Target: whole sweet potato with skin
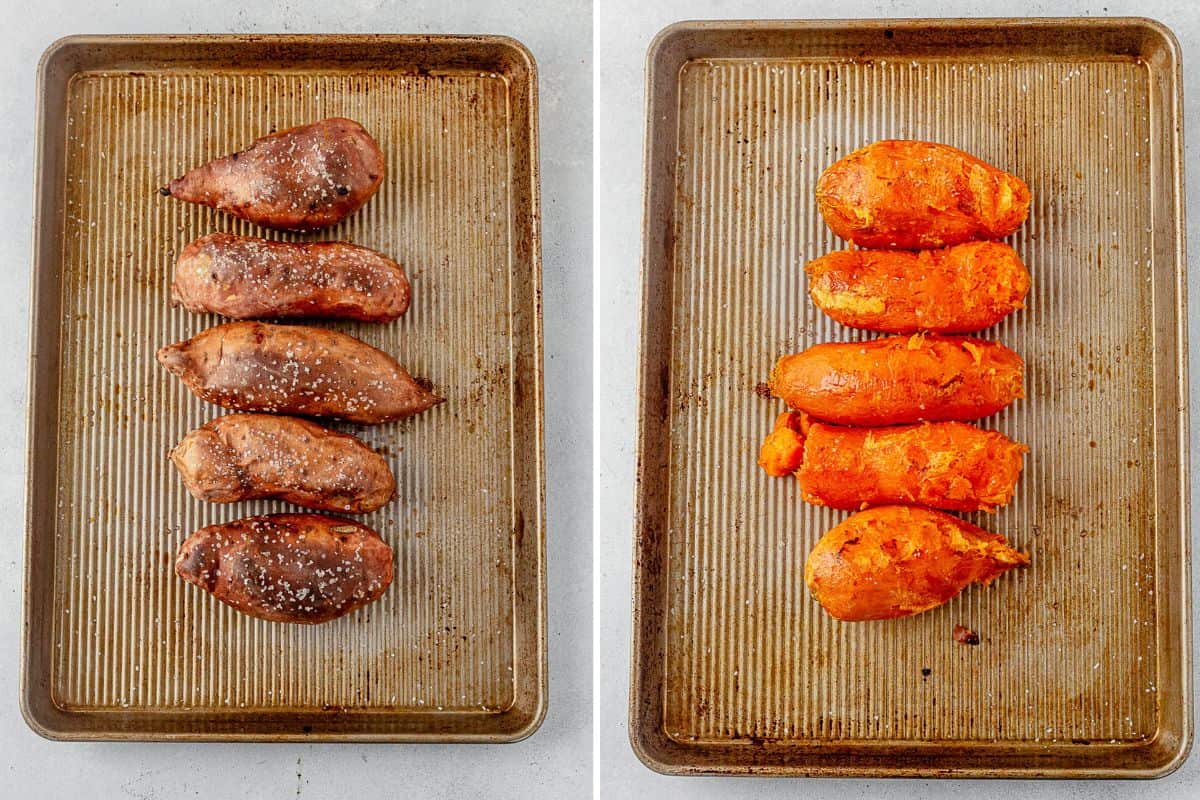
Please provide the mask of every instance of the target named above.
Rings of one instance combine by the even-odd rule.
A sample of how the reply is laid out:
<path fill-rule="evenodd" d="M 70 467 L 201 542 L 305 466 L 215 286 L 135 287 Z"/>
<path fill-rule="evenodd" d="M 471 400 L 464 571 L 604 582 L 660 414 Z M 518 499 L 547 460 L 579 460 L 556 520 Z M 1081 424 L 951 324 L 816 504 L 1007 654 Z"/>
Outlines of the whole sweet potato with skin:
<path fill-rule="evenodd" d="M 915 252 L 892 250 L 848 250 L 832 252 L 807 264 L 810 297 L 819 308 L 841 324 L 867 330 L 897 333 L 924 331 L 939 333 L 966 333 L 993 326 L 1013 311 L 1022 307 L 1031 282 L 1028 271 L 1012 247 L 998 242 L 970 242 L 942 249 Z"/>
<path fill-rule="evenodd" d="M 942 512 L 907 506 L 881 506 L 852 515 L 823 536 L 806 559 L 805 580 L 812 594 L 831 616 L 846 621 L 888 619 L 921 613 L 947 602 L 972 583 L 988 584 L 1007 570 L 1030 563 L 1028 555 L 1015 550 L 1000 536 Z"/>
<path fill-rule="evenodd" d="M 393 581 L 393 551 L 372 529 L 351 520 L 313 514 L 279 514 L 249 518 L 202 528 L 182 543 L 175 564 L 176 574 L 244 614 L 275 622 L 314 624 L 330 621 L 378 599 Z"/>
<path fill-rule="evenodd" d="M 244 150 L 211 161 L 170 182 L 160 193 L 185 201 L 205 205 L 266 227 L 288 230 L 312 230 L 336 224 L 358 210 L 378 190 L 385 173 L 385 159 L 377 143 L 359 123 L 345 118 L 330 118 L 311 124 L 295 127 L 260 138 Z"/>
<path fill-rule="evenodd" d="M 954 511 L 990 511 L 1011 501 L 1027 447 L 995 431 L 986 431 L 964 422 L 942 422 L 879 428 L 846 428 L 814 422 L 804 424 L 804 435 L 797 432 L 801 426 L 794 421 L 781 419 L 767 440 L 774 438 L 769 465 L 789 465 L 799 482 L 804 501 L 849 510 L 888 504 L 913 504 Z M 782 416 L 803 417 L 803 413 L 787 412 Z M 781 430 L 795 437 L 790 445 Z"/>
<path fill-rule="evenodd" d="M 342 242 L 292 243 L 215 232 L 194 241 L 183 249 L 177 262 L 171 300 L 194 312 L 212 312 L 236 319 L 282 317 L 338 318 L 372 322 L 392 322 L 407 310 L 410 300 L 410 285 L 402 267 L 393 260 L 373 250 Z"/>
<path fill-rule="evenodd" d="M 389 355 L 349 335 L 328 329 L 249 322 L 232 322 L 207 329 L 191 339 L 163 347 L 156 353 L 160 364 L 179 377 L 199 398 L 231 410 L 253 411 L 339 418 L 360 423 L 379 423 L 417 414 L 443 401 L 422 386 Z"/>
<path fill-rule="evenodd" d="M 816 197 L 820 211 L 835 234 L 865 248 L 925 249 L 943 247 L 977 239 L 1000 239 L 1014 232 L 1027 218 L 1031 195 L 1024 181 L 951 146 L 921 141 L 884 140 L 859 149 L 825 169 L 817 182 Z"/>
<path fill-rule="evenodd" d="M 389 501 L 395 492 L 395 479 L 385 459 L 354 436 L 328 430 L 308 420 L 285 416 L 236 413 L 219 417 L 190 432 L 169 454 L 191 494 L 198 499 L 218 503 L 267 498 L 275 498 L 318 510 L 363 513 L 374 511 Z"/>
<path fill-rule="evenodd" d="M 1023 397 L 1023 361 L 1015 352 L 995 342 L 971 338 L 915 335 L 890 337 L 864 342 L 818 344 L 802 352 L 778 359 L 769 380 L 770 392 L 794 408 L 821 420 L 843 425 L 874 426 L 941 420 L 970 420 L 988 416 L 1008 406 L 1015 398 Z"/>

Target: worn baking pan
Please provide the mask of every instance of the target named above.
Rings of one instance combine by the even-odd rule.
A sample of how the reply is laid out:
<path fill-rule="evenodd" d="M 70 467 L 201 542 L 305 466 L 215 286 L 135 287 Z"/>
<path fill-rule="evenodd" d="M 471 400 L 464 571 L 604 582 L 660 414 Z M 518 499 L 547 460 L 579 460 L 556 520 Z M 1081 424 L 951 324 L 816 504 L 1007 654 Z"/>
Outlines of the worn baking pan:
<path fill-rule="evenodd" d="M 631 738 L 638 755 L 652 768 L 669 773 L 874 776 L 1151 777 L 1168 773 L 1184 760 L 1192 738 L 1188 577 L 1187 422 L 1180 54 L 1172 33 L 1148 19 L 689 22 L 667 28 L 650 48 Z M 767 478 L 754 459 L 780 403 L 755 394 L 777 356 L 819 342 L 860 336 L 827 320 L 808 300 L 802 265 L 839 245 L 814 209 L 813 186 L 822 168 L 866 142 L 889 137 L 936 140 L 959 146 L 1027 179 L 1034 199 L 1029 222 L 1011 239 L 1034 274 L 1028 307 L 990 332 L 1027 358 L 1028 398 L 987 422 L 1033 447 L 1012 506 L 976 520 L 1030 551 L 1033 565 L 924 615 L 897 621 L 849 624 L 829 619 L 808 595 L 801 576 L 804 558 L 818 537 L 845 514 L 803 504 L 794 481 Z M 979 632 L 977 648 L 954 643 L 956 622 Z"/>
<path fill-rule="evenodd" d="M 544 715 L 546 688 L 539 234 L 535 63 L 526 48 L 511 39 L 487 36 L 86 36 L 59 41 L 46 52 L 40 67 L 32 313 L 25 607 L 22 706 L 30 726 L 51 738 L 434 741 L 512 741 L 532 733 Z M 214 212 L 158 196 L 156 188 L 188 167 L 233 150 L 269 131 L 333 115 L 356 118 L 378 139 L 387 158 L 388 175 L 379 193 L 359 214 L 313 238 L 344 239 L 384 251 L 407 265 L 415 299 L 408 314 L 392 325 L 337 324 L 398 357 L 414 374 L 430 379 L 448 402 L 414 419 L 376 427 L 347 426 L 387 455 L 399 481 L 398 498 L 365 518 L 397 551 L 396 581 L 381 600 L 341 620 L 315 627 L 279 625 L 242 616 L 172 575 L 172 556 L 183 537 L 204 524 L 286 507 L 272 501 L 214 506 L 191 499 L 165 457 L 184 433 L 217 414 L 156 364 L 153 350 L 219 321 L 169 307 L 173 259 L 188 241 L 211 230 L 261 231 Z"/>

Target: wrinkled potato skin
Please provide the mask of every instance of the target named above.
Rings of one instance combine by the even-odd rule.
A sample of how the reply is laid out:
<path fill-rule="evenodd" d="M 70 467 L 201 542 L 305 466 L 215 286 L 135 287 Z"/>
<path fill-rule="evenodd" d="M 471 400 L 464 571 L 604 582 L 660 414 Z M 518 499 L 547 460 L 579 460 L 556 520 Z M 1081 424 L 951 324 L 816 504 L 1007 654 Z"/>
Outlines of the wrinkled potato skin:
<path fill-rule="evenodd" d="M 1011 548 L 1003 537 L 941 512 L 906 506 L 883 506 L 856 513 L 826 533 L 809 554 L 805 567 L 805 581 L 814 596 L 830 616 L 846 621 L 890 619 L 921 613 L 947 602 L 972 583 L 987 584 L 1013 567 L 1029 564 L 1028 556 Z"/>
<path fill-rule="evenodd" d="M 410 301 L 410 285 L 401 265 L 380 253 L 344 242 L 292 243 L 215 232 L 192 242 L 179 254 L 172 289 L 172 300 L 193 312 L 211 312 L 237 319 L 306 317 L 347 319 L 370 322 L 391 322 L 406 312 Z"/>
<path fill-rule="evenodd" d="M 802 352 L 780 358 L 773 369 L 769 383 L 771 394 L 817 419 L 843 425 L 876 426 L 943 420 L 965 421 L 990 416 L 1023 395 L 1023 361 L 1015 352 L 995 342 L 971 338 L 915 335 L 883 338 L 868 342 L 818 344 Z"/>
<path fill-rule="evenodd" d="M 250 616 L 275 622 L 313 624 L 330 621 L 378 599 L 393 581 L 393 551 L 372 529 L 350 520 L 313 514 L 277 514 L 243 519 L 200 529 L 181 545 L 175 564 L 176 574 L 213 595 L 216 599 Z"/>
<path fill-rule="evenodd" d="M 830 253 L 807 264 L 810 297 L 821 310 L 841 324 L 861 329 L 893 333 L 927 331 L 937 333 L 967 333 L 991 327 L 1015 310 L 1022 308 L 1030 286 L 1030 274 L 1012 247 L 998 242 L 970 242 L 942 249 L 915 252 L 887 250 L 846 250 Z"/>
<path fill-rule="evenodd" d="M 235 413 L 216 418 L 188 434 L 170 454 L 190 493 L 199 500 L 221 503 L 268 498 L 278 499 L 313 509 L 349 513 L 368 513 L 386 504 L 395 493 L 395 479 L 385 459 L 355 437 L 323 428 L 309 420 L 277 415 Z"/>
<path fill-rule="evenodd" d="M 922 249 L 943 247 L 977 239 L 1000 239 L 1014 232 L 1027 219 L 1031 193 L 1023 181 L 951 146 L 921 141 L 884 140 L 859 149 L 825 169 L 817 182 L 816 195 L 819 208 L 830 228 L 839 236 L 865 248 Z"/>
<path fill-rule="evenodd" d="M 796 473 L 804 501 L 849 510 L 888 504 L 910 504 L 964 512 L 994 509 L 1010 502 L 1022 469 L 1024 453 L 1029 449 L 996 431 L 986 431 L 958 421 L 883 428 L 845 428 L 813 422 L 805 439 L 802 463 Z"/>
<path fill-rule="evenodd" d="M 243 151 L 213 160 L 170 182 L 161 192 L 177 199 L 205 205 L 266 227 L 285 230 L 312 230 L 336 224 L 362 207 L 377 192 L 385 173 L 385 159 L 377 143 L 359 123 L 345 118 L 329 118 L 312 124 L 295 127 L 260 138 Z"/>
<path fill-rule="evenodd" d="M 416 414 L 443 401 L 420 385 L 391 356 L 351 336 L 327 329 L 251 322 L 231 322 L 208 329 L 193 338 L 161 348 L 156 355 L 161 365 L 179 377 L 199 398 L 231 410 L 290 414 L 319 417 L 333 417 L 361 423 L 380 423 Z"/>

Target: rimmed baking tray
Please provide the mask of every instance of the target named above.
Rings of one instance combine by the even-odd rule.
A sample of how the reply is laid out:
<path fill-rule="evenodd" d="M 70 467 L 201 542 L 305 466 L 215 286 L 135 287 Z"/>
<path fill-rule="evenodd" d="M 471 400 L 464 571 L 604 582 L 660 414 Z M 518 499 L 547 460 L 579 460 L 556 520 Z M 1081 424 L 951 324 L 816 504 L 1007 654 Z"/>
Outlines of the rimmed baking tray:
<path fill-rule="evenodd" d="M 1175 38 L 1159 23 L 1138 19 L 684 22 L 662 31 L 649 50 L 634 638 L 630 732 L 635 751 L 651 768 L 668 773 L 873 776 L 1154 777 L 1180 765 L 1192 740 L 1188 576 L 1187 405 L 1180 53 Z M 794 481 L 770 479 L 755 465 L 757 449 L 780 406 L 755 392 L 779 354 L 859 335 L 826 319 L 807 299 L 803 263 L 840 246 L 814 209 L 813 188 L 821 169 L 852 149 L 881 138 L 919 138 L 954 144 L 1025 178 L 1034 196 L 1029 222 L 1011 239 L 1034 275 L 1028 307 L 989 333 L 1025 355 L 1028 398 L 986 422 L 1033 447 L 1013 504 L 976 520 L 1032 552 L 1032 566 L 918 617 L 881 623 L 842 624 L 824 615 L 803 586 L 802 563 L 817 538 L 845 515 L 803 504 Z M 979 632 L 977 648 L 954 643 L 956 622 Z"/>
<path fill-rule="evenodd" d="M 541 359 L 536 66 L 525 47 L 502 36 L 79 36 L 57 42 L 40 64 L 33 276 L 22 708 L 31 727 L 51 738 L 440 741 L 512 741 L 530 734 L 543 718 L 546 693 Z M 154 350 L 220 321 L 169 307 L 173 260 L 185 243 L 209 231 L 264 232 L 216 213 L 158 196 L 155 189 L 193 165 L 237 149 L 270 131 L 334 115 L 356 118 L 377 138 L 387 158 L 388 174 L 378 195 L 356 216 L 312 238 L 344 239 L 387 252 L 406 265 L 415 297 L 409 313 L 392 325 L 339 324 L 430 380 L 449 401 L 416 419 L 375 427 L 345 426 L 388 455 L 400 485 L 397 500 L 365 519 L 397 551 L 397 580 L 380 601 L 341 620 L 315 627 L 272 624 L 237 614 L 172 575 L 172 556 L 183 537 L 202 525 L 286 507 L 282 503 L 202 504 L 187 494 L 165 457 L 176 440 L 221 410 L 198 401 L 154 362 Z"/>

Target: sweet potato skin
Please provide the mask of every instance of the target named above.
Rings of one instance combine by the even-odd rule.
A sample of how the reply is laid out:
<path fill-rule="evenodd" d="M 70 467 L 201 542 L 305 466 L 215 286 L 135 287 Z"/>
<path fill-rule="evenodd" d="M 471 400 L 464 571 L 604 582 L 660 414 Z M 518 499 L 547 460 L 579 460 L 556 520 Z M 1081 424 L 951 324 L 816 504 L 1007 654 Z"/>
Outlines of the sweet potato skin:
<path fill-rule="evenodd" d="M 189 433 L 169 454 L 190 493 L 199 500 L 221 503 L 267 498 L 274 498 L 317 510 L 365 514 L 386 504 L 395 493 L 395 479 L 385 459 L 355 437 L 326 429 L 310 421 L 293 417 L 262 414 L 235 413 L 218 417 Z"/>
<path fill-rule="evenodd" d="M 995 413 L 1023 395 L 1023 361 L 1018 354 L 998 343 L 974 338 L 914 335 L 883 338 L 868 342 L 818 344 L 802 352 L 781 357 L 772 370 L 769 385 L 772 394 L 817 419 L 843 425 L 876 426 L 943 420 L 968 421 Z"/>
<path fill-rule="evenodd" d="M 266 227 L 287 230 L 312 230 L 336 224 L 360 208 L 377 192 L 385 173 L 385 159 L 377 143 L 359 123 L 345 118 L 329 118 L 310 124 L 295 127 L 257 139 L 247 149 L 213 160 L 170 182 L 161 193 L 181 200 L 205 205 Z"/>
<path fill-rule="evenodd" d="M 865 248 L 923 249 L 943 247 L 977 239 L 1000 239 L 1014 232 L 1028 217 L 1030 197 L 1028 186 L 1020 179 L 949 145 L 913 140 L 884 140 L 862 147 L 828 167 L 817 181 L 816 196 L 821 213 L 835 234 Z"/>
<path fill-rule="evenodd" d="M 805 580 L 814 597 L 831 616 L 846 621 L 889 619 L 923 612 L 947 602 L 972 583 L 988 584 L 1007 570 L 1030 563 L 1027 555 L 1011 548 L 1003 537 L 941 512 L 907 506 L 881 506 L 854 514 L 826 533 L 809 554 L 805 567 Z"/>
<path fill-rule="evenodd" d="M 353 422 L 378 423 L 414 415 L 443 400 L 423 387 L 389 355 L 349 335 L 322 328 L 243 321 L 223 324 L 206 330 L 191 339 L 163 347 L 156 353 L 160 364 L 179 377 L 199 398 L 231 410 L 342 418 Z"/>
<path fill-rule="evenodd" d="M 833 252 L 806 264 L 812 302 L 840 324 L 862 329 L 893 333 L 933 332 L 938 333 L 967 333 L 993 326 L 1013 311 L 1022 308 L 1030 285 L 1030 274 L 1015 251 L 1006 244 L 995 242 L 970 242 L 946 248 L 916 252 L 892 250 L 846 250 Z"/>
<path fill-rule="evenodd" d="M 410 284 L 401 266 L 381 253 L 344 242 L 299 243 L 274 241 L 215 232 L 186 245 L 177 262 L 171 300 L 194 312 L 211 312 L 236 319 L 304 317 L 349 319 L 372 322 L 391 322 L 403 314 L 410 303 Z"/>
<path fill-rule="evenodd" d="M 319 624 L 343 616 L 381 597 L 394 578 L 393 551 L 372 529 L 350 520 L 314 514 L 279 514 L 249 518 L 202 528 L 181 544 L 175 564 L 175 573 L 238 611 L 265 620 L 288 623 Z"/>
<path fill-rule="evenodd" d="M 1028 448 L 995 431 L 987 431 L 963 422 L 942 422 L 882 428 L 845 428 L 813 422 L 805 438 L 802 463 L 796 472 L 804 501 L 849 510 L 888 504 L 911 504 L 964 512 L 994 509 L 1010 502 L 1023 465 L 1023 456 Z"/>

